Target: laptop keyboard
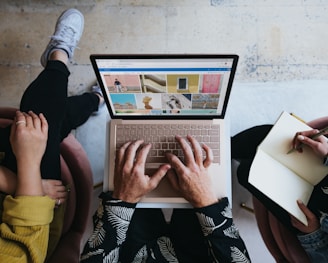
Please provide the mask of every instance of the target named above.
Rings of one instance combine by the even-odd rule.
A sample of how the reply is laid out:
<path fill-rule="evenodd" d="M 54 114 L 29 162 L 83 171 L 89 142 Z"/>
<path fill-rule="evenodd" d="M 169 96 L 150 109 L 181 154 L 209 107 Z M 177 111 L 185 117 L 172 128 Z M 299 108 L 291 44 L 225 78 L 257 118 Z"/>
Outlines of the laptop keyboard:
<path fill-rule="evenodd" d="M 220 125 L 216 124 L 118 124 L 116 127 L 116 148 L 119 149 L 125 142 L 142 139 L 147 143 L 151 143 L 152 147 L 148 155 L 147 162 L 150 163 L 163 163 L 167 162 L 165 155 L 166 152 L 171 152 L 176 155 L 182 160 L 184 160 L 183 152 L 175 139 L 175 135 L 179 135 L 183 137 L 190 135 L 196 138 L 199 142 L 207 145 L 212 149 L 214 157 L 213 163 L 220 163 L 220 152 L 219 148 L 220 144 L 220 140 L 219 131 Z M 205 152 L 202 153 L 205 157 Z"/>

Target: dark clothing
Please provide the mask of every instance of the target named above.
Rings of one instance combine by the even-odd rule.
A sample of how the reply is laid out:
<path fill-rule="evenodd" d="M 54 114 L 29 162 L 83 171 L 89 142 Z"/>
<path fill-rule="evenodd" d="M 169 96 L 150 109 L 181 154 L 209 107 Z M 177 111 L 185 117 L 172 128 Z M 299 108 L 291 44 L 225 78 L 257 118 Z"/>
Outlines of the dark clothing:
<path fill-rule="evenodd" d="M 59 61 L 48 61 L 46 68 L 40 74 L 29 86 L 25 91 L 21 100 L 20 110 L 24 112 L 32 111 L 37 114 L 43 113 L 48 121 L 49 126 L 47 147 L 41 163 L 41 173 L 43 179 L 56 179 L 60 180 L 60 143 L 69 133 L 72 130 L 84 123 L 94 111 L 98 110 L 99 98 L 95 94 L 87 93 L 79 96 L 67 97 L 67 90 L 68 78 L 70 74 L 65 64 Z M 5 153 L 5 158 L 1 164 L 16 173 L 17 171 L 15 155 L 12 152 L 9 140 L 10 126 L 4 129 L 0 129 L 0 151 Z"/>
<path fill-rule="evenodd" d="M 171 222 L 166 223 L 161 209 L 135 209 L 136 204 L 127 203 L 120 200 L 113 199 L 110 193 L 102 193 L 101 197 L 102 201 L 94 218 L 94 231 L 86 244 L 82 255 L 81 262 L 109 262 L 114 263 L 118 262 L 127 263 L 147 262 L 151 263 L 158 262 L 162 263 L 169 262 L 193 263 L 206 262 L 251 262 L 246 247 L 233 222 L 231 211 L 227 198 L 223 198 L 217 203 L 206 207 L 194 209 L 177 209 L 173 211 Z"/>
<path fill-rule="evenodd" d="M 282 208 L 248 182 L 249 173 L 252 162 L 255 156 L 257 147 L 263 140 L 272 128 L 272 125 L 264 125 L 260 126 L 256 126 L 246 130 L 236 135 L 231 138 L 231 155 L 232 158 L 241 162 L 237 170 L 237 175 L 239 183 L 243 186 L 263 204 L 273 214 L 287 227 L 295 233 L 300 232 L 291 225 L 289 213 Z M 323 213 L 328 213 L 328 195 L 326 189 L 328 189 L 328 176 L 326 176 L 314 189 L 308 204 L 308 207 L 319 219 Z M 262 176 L 266 176 L 264 172 Z"/>

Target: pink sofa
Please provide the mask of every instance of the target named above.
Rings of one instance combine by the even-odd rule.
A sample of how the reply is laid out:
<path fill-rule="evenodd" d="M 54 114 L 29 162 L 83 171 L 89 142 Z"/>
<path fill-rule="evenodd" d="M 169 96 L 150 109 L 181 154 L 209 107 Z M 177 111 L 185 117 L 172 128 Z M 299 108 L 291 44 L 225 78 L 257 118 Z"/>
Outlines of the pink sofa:
<path fill-rule="evenodd" d="M 93 183 L 91 167 L 87 156 L 81 145 L 71 133 L 60 145 L 61 153 L 61 171 L 64 184 L 69 184 L 71 189 L 67 203 L 61 239 L 51 258 L 46 262 L 53 263 L 59 263 L 57 262 L 70 263 L 79 262 L 80 255 L 81 251 L 80 250 L 82 238 L 87 226 L 93 190 Z M 17 109 L 13 108 L 6 108 L 0 107 L 0 126 L 10 125 Z"/>
<path fill-rule="evenodd" d="M 290 263 L 307 263 L 311 262 L 309 258 L 304 250 L 300 244 L 296 236 L 287 229 L 278 221 L 274 215 L 272 215 L 260 201 L 254 197 L 253 198 L 254 212 L 260 232 L 265 244 L 277 263 L 289 262 Z M 312 127 L 317 129 L 321 129 L 328 126 L 328 116 L 326 117 L 319 118 L 307 123 Z"/>

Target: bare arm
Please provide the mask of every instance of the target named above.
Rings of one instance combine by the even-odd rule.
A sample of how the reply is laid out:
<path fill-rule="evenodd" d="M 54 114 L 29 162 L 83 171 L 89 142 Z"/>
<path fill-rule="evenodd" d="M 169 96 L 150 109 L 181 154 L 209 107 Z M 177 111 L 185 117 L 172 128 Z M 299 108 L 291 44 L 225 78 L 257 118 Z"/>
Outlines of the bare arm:
<path fill-rule="evenodd" d="M 17 181 L 17 179 L 16 174 L 7 168 L 3 166 L 0 166 L 0 191 L 7 194 L 13 195 L 15 192 Z"/>
<path fill-rule="evenodd" d="M 15 195 L 18 196 L 22 195 L 33 196 L 40 196 L 44 194 L 42 188 L 40 166 L 42 157 L 44 153 L 46 146 L 48 131 L 48 125 L 45 117 L 41 114 L 38 116 L 32 112 L 28 114 L 18 111 L 16 114 L 15 122 L 12 126 L 10 140 L 17 162 L 17 185 Z"/>
<path fill-rule="evenodd" d="M 41 183 L 40 164 L 46 145 L 48 128 L 47 123 L 43 115 L 38 116 L 32 113 L 26 114 L 18 111 L 11 132 L 10 140 L 12 148 L 17 160 L 18 171 L 17 176 L 9 173 L 6 169 L 1 169 L 0 175 L 5 177 L 9 175 L 17 180 L 17 187 L 15 197 L 7 195 L 3 203 L 3 208 L 2 223 L 0 226 L 0 238 L 1 242 L 0 251 L 0 262 L 15 262 L 18 260 L 26 262 L 33 258 L 33 262 L 44 262 L 47 250 L 49 231 L 49 225 L 53 217 L 54 205 L 54 201 L 48 197 L 43 195 Z"/>

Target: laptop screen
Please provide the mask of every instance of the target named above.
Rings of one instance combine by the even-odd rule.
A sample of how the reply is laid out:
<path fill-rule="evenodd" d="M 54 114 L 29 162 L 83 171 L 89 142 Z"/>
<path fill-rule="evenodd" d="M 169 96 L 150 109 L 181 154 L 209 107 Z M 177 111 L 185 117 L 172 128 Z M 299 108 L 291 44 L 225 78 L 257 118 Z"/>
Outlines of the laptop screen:
<path fill-rule="evenodd" d="M 238 57 L 237 55 L 91 55 L 90 58 L 112 118 L 156 118 L 160 117 L 169 118 L 183 117 L 202 118 L 223 118 L 226 108 L 236 68 Z"/>

